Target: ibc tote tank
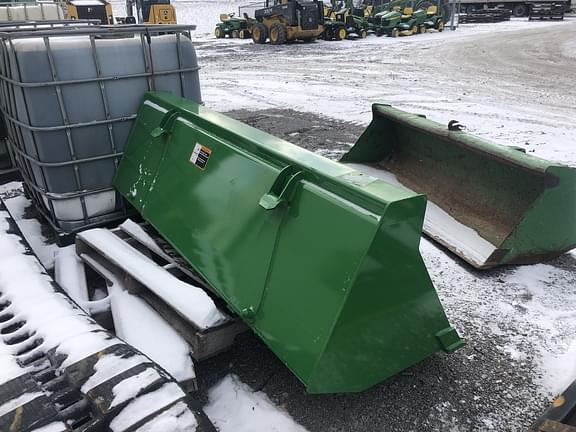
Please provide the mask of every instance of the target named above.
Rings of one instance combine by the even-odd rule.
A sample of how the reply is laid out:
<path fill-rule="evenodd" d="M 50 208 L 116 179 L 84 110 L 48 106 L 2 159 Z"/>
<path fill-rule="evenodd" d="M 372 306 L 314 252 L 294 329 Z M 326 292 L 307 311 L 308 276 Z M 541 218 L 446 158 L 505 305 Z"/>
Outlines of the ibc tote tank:
<path fill-rule="evenodd" d="M 18 164 L 37 204 L 56 229 L 67 233 L 125 216 L 125 210 L 121 199 L 112 188 L 112 180 L 134 118 L 145 92 L 149 90 L 166 91 L 201 103 L 196 54 L 190 38 L 182 29 L 189 30 L 192 26 L 157 26 L 168 32 L 175 28 L 177 33 L 149 36 L 153 26 L 107 27 L 92 26 L 83 28 L 25 31 L 3 34 L 1 77 L 4 82 L 2 100 L 11 143 L 16 151 Z"/>
<path fill-rule="evenodd" d="M 0 21 L 44 20 L 60 20 L 64 19 L 64 13 L 62 8 L 59 4 L 53 3 L 46 3 L 42 2 L 37 4 L 33 2 L 28 3 L 24 2 L 17 4 L 0 4 Z"/>

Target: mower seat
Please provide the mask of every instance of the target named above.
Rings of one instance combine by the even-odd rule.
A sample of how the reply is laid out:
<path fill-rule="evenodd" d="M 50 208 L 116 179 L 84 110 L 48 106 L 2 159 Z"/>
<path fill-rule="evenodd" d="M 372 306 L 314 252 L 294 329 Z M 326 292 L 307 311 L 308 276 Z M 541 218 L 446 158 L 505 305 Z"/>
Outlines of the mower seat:
<path fill-rule="evenodd" d="M 407 8 L 404 8 L 403 13 L 401 18 L 403 19 L 407 19 L 411 17 L 413 14 L 413 8 L 409 7 L 405 7 Z"/>
<path fill-rule="evenodd" d="M 427 8 L 426 12 L 428 16 L 432 16 L 437 14 L 437 7 L 436 5 L 432 5 Z"/>
<path fill-rule="evenodd" d="M 230 16 L 227 14 L 220 14 L 220 21 L 222 22 L 226 22 L 230 20 Z"/>

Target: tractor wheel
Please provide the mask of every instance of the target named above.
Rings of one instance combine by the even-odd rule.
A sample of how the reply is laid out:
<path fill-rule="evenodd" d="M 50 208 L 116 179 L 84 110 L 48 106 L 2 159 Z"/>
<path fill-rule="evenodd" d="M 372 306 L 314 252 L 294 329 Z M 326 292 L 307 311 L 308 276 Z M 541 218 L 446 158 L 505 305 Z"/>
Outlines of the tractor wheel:
<path fill-rule="evenodd" d="M 237 30 L 233 30 L 231 33 L 231 37 L 235 39 L 239 38 L 240 36 L 239 31 Z"/>
<path fill-rule="evenodd" d="M 216 27 L 214 33 L 216 38 L 224 38 L 224 36 L 225 36 L 223 31 L 220 27 Z"/>
<path fill-rule="evenodd" d="M 270 43 L 274 45 L 278 45 L 286 43 L 287 37 L 287 33 L 286 29 L 284 25 L 280 23 L 274 23 L 270 28 L 270 32 L 269 36 L 270 40 Z"/>
<path fill-rule="evenodd" d="M 261 23 L 256 23 L 252 28 L 252 38 L 254 43 L 259 44 L 263 44 L 266 42 L 267 36 L 267 30 L 265 26 Z"/>
<path fill-rule="evenodd" d="M 513 8 L 512 12 L 514 17 L 522 17 L 526 15 L 527 9 L 525 5 L 523 4 L 516 4 Z"/>
<path fill-rule="evenodd" d="M 306 43 L 314 42 L 317 39 L 314 37 L 308 37 L 306 38 L 302 38 L 302 40 Z"/>
<path fill-rule="evenodd" d="M 417 33 L 418 31 L 418 27 L 415 25 L 413 25 L 410 30 L 411 35 L 413 35 Z"/>
<path fill-rule="evenodd" d="M 347 32 L 345 28 L 343 27 L 342 27 L 338 29 L 336 33 L 336 40 L 340 41 L 346 39 L 347 37 Z"/>
<path fill-rule="evenodd" d="M 242 29 L 241 31 L 240 29 L 239 35 L 240 39 L 246 39 L 250 38 L 250 32 L 246 29 Z"/>
<path fill-rule="evenodd" d="M 396 38 L 399 36 L 399 30 L 396 28 L 395 28 L 391 31 L 390 35 L 391 37 Z"/>
<path fill-rule="evenodd" d="M 426 33 L 427 30 L 425 25 L 421 25 L 419 28 L 419 33 L 422 34 Z"/>
<path fill-rule="evenodd" d="M 367 31 L 365 30 L 361 30 L 359 33 L 359 37 L 363 39 L 367 37 Z"/>
<path fill-rule="evenodd" d="M 438 32 L 443 32 L 444 30 L 444 22 L 443 20 L 439 20 L 437 24 L 437 28 Z"/>

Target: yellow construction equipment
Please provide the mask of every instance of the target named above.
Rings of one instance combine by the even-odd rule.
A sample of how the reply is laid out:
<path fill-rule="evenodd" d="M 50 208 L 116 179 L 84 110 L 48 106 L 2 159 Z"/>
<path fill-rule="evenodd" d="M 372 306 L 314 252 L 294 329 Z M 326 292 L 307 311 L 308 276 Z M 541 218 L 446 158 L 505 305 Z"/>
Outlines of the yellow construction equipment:
<path fill-rule="evenodd" d="M 66 2 L 69 19 L 98 19 L 103 24 L 114 24 L 114 18 L 111 4 L 104 0 L 70 0 Z"/>
<path fill-rule="evenodd" d="M 123 21 L 128 24 L 137 22 L 144 24 L 177 24 L 175 7 L 170 2 L 170 0 L 126 0 L 127 18 Z M 136 16 L 134 16 L 134 4 L 136 7 Z"/>

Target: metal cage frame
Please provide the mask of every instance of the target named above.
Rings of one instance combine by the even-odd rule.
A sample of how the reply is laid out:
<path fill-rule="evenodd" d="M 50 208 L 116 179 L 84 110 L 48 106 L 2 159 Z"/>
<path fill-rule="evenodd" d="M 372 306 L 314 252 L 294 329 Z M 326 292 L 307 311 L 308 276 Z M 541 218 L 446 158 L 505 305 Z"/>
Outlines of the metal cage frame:
<path fill-rule="evenodd" d="M 113 128 L 115 124 L 133 121 L 137 114 L 121 117 L 112 117 L 106 87 L 106 82 L 146 77 L 148 90 L 155 91 L 155 77 L 165 75 L 178 75 L 181 91 L 184 95 L 184 73 L 199 71 L 200 66 L 183 68 L 182 38 L 191 39 L 190 31 L 195 29 L 196 25 L 92 25 L 74 19 L 75 23 L 67 22 L 59 26 L 55 22 L 51 28 L 39 27 L 4 31 L 0 26 L 0 59 L 4 72 L 0 72 L 0 109 L 5 120 L 8 133 L 7 142 L 10 154 L 19 169 L 29 195 L 40 212 L 59 236 L 66 236 L 88 228 L 101 225 L 127 217 L 130 213 L 125 201 L 116 192 L 111 184 L 107 187 L 92 189 L 84 188 L 79 171 L 80 165 L 98 160 L 113 159 L 116 168 L 122 155 L 114 138 Z M 96 71 L 96 77 L 76 80 L 59 80 L 50 41 L 50 37 L 63 37 L 87 36 L 90 41 L 90 50 Z M 100 60 L 98 56 L 96 40 L 102 38 L 140 38 L 146 72 L 114 76 L 103 76 Z M 30 113 L 26 108 L 25 119 L 16 119 L 16 91 L 40 87 L 55 88 L 58 107 L 64 123 L 56 126 L 36 126 L 31 124 Z M 52 77 L 51 81 L 28 83 L 20 81 L 18 76 L 11 76 L 11 55 L 19 76 L 20 70 L 13 41 L 27 38 L 41 38 L 45 46 Z M 62 91 L 63 86 L 85 83 L 97 83 L 106 119 L 87 122 L 70 122 Z M 26 151 L 23 133 L 25 130 L 32 138 L 35 154 L 39 156 L 36 132 L 64 131 L 70 153 L 70 159 L 62 162 L 45 162 Z M 71 132 L 75 128 L 91 127 L 97 125 L 107 125 L 110 153 L 104 155 L 84 158 L 78 158 Z M 168 33 L 176 35 L 178 68 L 165 71 L 154 71 L 152 49 L 153 36 Z M 44 168 L 73 166 L 75 189 L 64 193 L 50 191 Z M 102 215 L 89 216 L 86 205 L 86 196 L 104 192 L 116 193 L 115 211 Z M 83 218 L 62 223 L 57 220 L 54 202 L 79 197 Z M 43 186 L 38 185 L 33 167 L 39 170 Z"/>

